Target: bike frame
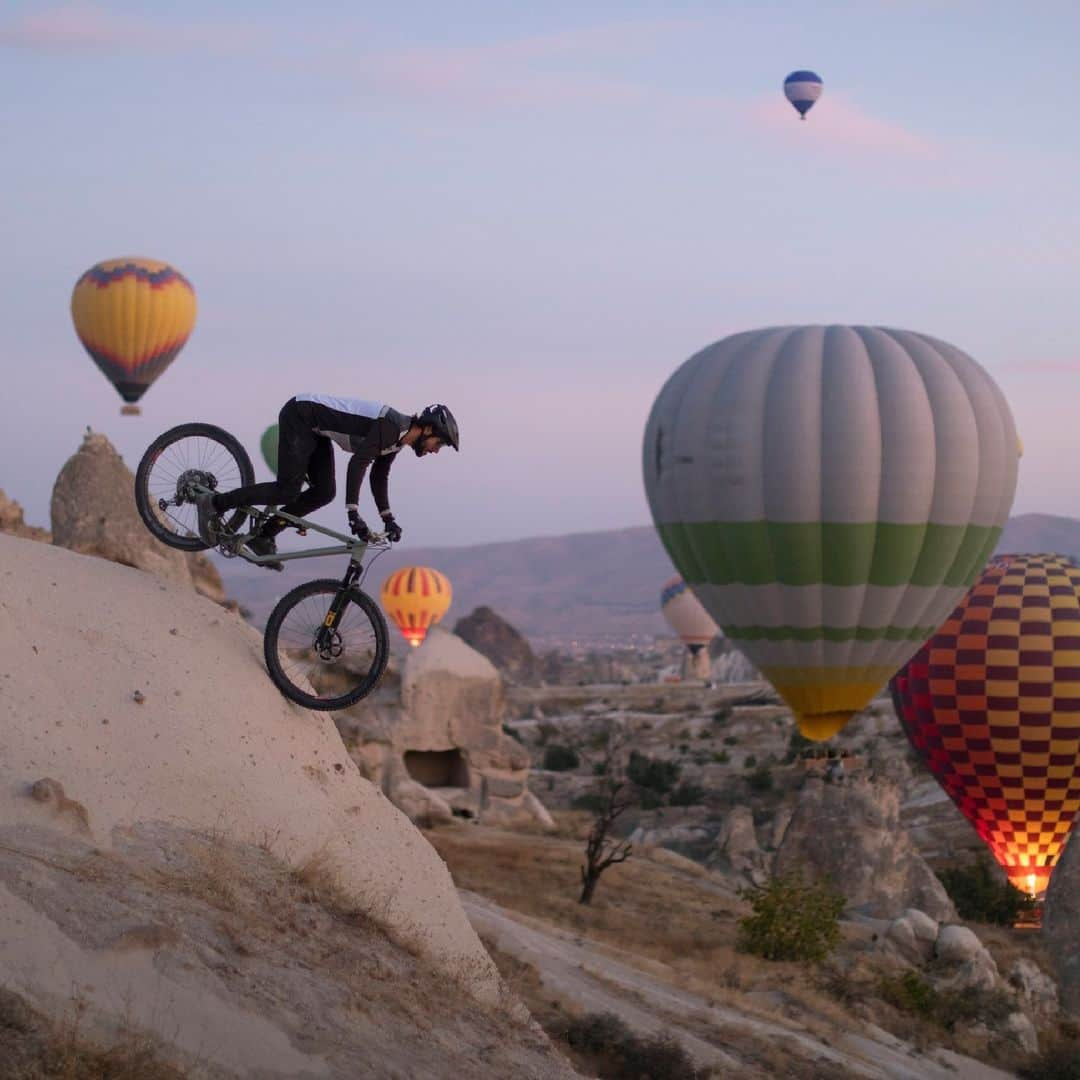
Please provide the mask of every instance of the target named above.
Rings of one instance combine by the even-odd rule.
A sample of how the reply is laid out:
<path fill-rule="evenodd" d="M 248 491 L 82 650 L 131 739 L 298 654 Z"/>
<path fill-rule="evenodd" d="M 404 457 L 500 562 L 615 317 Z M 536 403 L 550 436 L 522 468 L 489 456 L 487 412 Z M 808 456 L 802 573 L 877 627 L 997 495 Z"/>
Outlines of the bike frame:
<path fill-rule="evenodd" d="M 363 575 L 362 559 L 369 546 L 384 548 L 390 546 L 383 533 L 372 533 L 366 541 L 336 531 L 308 520 L 290 514 L 272 507 L 261 509 L 250 506 L 238 508 L 249 516 L 252 528 L 247 532 L 234 534 L 222 539 L 218 546 L 222 553 L 230 557 L 238 556 L 255 565 L 345 554 L 350 556 L 349 566 L 343 579 L 342 588 L 346 589 L 357 584 Z M 302 532 L 312 530 L 340 541 L 339 545 L 259 556 L 246 549 L 245 544 L 270 517 L 279 517 L 289 522 Z"/>

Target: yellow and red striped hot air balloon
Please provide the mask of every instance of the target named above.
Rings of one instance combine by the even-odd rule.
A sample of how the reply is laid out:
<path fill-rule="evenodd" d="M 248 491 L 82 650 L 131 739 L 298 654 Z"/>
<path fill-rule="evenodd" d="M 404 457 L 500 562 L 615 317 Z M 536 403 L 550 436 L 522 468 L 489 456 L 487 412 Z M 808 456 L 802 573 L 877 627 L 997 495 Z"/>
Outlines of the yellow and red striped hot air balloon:
<path fill-rule="evenodd" d="M 140 411 L 134 404 L 180 352 L 193 330 L 196 314 L 195 292 L 187 279 L 167 263 L 143 258 L 129 257 L 109 260 L 94 265 L 79 278 L 72 293 L 71 310 L 76 332 L 87 352 L 126 402 L 121 413 L 136 416 Z"/>
<path fill-rule="evenodd" d="M 441 620 L 451 604 L 452 588 L 447 578 L 436 570 L 426 567 L 407 567 L 394 572 L 384 583 L 381 594 L 382 607 L 398 626 L 410 646 L 417 647 L 423 642 L 430 627 Z"/>
<path fill-rule="evenodd" d="M 1034 895 L 1043 893 L 1080 810 L 1080 568 L 1072 558 L 1050 555 L 1007 555 L 993 559 L 949 619 L 893 679 L 891 685 L 896 710 L 904 730 L 934 776 L 978 832 L 1015 887 Z"/>

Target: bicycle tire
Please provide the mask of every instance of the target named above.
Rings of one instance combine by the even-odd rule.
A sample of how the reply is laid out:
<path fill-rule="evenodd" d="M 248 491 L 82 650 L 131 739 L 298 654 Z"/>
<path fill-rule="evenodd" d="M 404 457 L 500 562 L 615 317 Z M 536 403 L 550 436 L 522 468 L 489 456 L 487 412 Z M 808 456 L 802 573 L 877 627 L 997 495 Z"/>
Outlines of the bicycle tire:
<path fill-rule="evenodd" d="M 177 426 L 162 434 L 150 444 L 140 460 L 135 476 L 135 501 L 140 516 L 151 533 L 165 545 L 184 551 L 200 551 L 212 547 L 199 538 L 195 525 L 194 505 L 189 504 L 182 516 L 165 515 L 158 501 L 168 494 L 170 482 L 175 481 L 172 469 L 199 467 L 218 479 L 215 467 L 229 483 L 229 490 L 253 484 L 255 479 L 254 469 L 246 450 L 233 435 L 214 425 L 196 422 Z M 167 462 L 160 480 L 153 479 L 154 468 L 170 449 L 176 449 L 177 460 Z M 231 530 L 239 530 L 246 516 L 244 511 L 238 509 L 223 522 Z M 235 467 L 235 474 L 210 448 L 215 445 L 231 459 Z M 177 446 L 187 440 L 193 440 L 193 445 L 182 455 Z M 178 528 L 169 527 L 170 519 Z"/>
<path fill-rule="evenodd" d="M 312 635 L 321 626 L 330 601 L 342 588 L 341 580 L 317 579 L 299 585 L 281 598 L 271 613 L 264 632 L 264 657 L 271 679 L 284 696 L 300 706 L 317 711 L 329 711 L 347 708 L 372 692 L 384 673 L 389 655 L 389 631 L 384 617 L 377 603 L 369 595 L 354 587 L 348 590 L 348 601 L 362 612 L 371 633 L 372 659 L 356 684 L 336 695 L 309 692 L 282 664 L 283 647 L 280 638 L 283 625 L 290 614 L 309 598 L 321 595 L 327 598 L 326 606 L 315 604 L 305 618 L 300 618 L 299 639 L 293 648 L 300 649 L 306 634 Z M 317 675 L 316 682 L 324 682 L 336 672 L 351 676 L 347 660 L 322 661 L 310 656 L 311 664 L 307 672 L 298 672 L 308 686 L 313 674 Z"/>

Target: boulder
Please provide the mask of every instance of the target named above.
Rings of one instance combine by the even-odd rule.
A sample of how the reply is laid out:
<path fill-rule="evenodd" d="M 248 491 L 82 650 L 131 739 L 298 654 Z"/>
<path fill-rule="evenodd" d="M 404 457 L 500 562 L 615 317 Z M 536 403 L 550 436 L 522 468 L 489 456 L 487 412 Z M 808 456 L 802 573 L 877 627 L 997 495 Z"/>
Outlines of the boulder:
<path fill-rule="evenodd" d="M 908 909 L 889 923 L 885 936 L 899 951 L 904 958 L 919 963 L 929 960 L 933 955 L 939 931 L 939 924 L 925 913 L 916 909 Z"/>
<path fill-rule="evenodd" d="M 1019 957 L 1015 962 L 1008 975 L 1008 983 L 1015 988 L 1030 1014 L 1034 1017 L 1039 1024 L 1047 1024 L 1056 1017 L 1059 1011 L 1058 991 L 1054 980 L 1047 975 L 1031 960 L 1025 957 Z"/>
<path fill-rule="evenodd" d="M 773 863 L 776 875 L 800 869 L 814 877 L 828 879 L 842 893 L 851 909 L 886 919 L 913 906 L 938 921 L 956 920 L 956 912 L 943 886 L 917 852 L 899 822 L 900 792 L 898 785 L 877 777 L 850 777 L 842 784 L 826 784 L 812 773 L 807 776 L 797 798 L 794 811 Z"/>
<path fill-rule="evenodd" d="M 490 660 L 504 677 L 515 683 L 528 683 L 537 680 L 538 661 L 526 639 L 509 623 L 488 606 L 481 606 L 458 621 L 453 631 L 474 649 Z"/>
<path fill-rule="evenodd" d="M 528 788 L 530 757 L 525 748 L 501 729 L 506 706 L 502 679 L 493 663 L 459 637 L 438 626 L 431 628 L 422 646 L 409 652 L 402 669 L 399 688 L 379 692 L 336 717 L 339 732 L 366 777 L 379 784 L 390 799 L 416 822 L 438 822 L 452 815 L 507 827 L 529 824 L 553 830 L 556 826 L 539 799 Z"/>
<path fill-rule="evenodd" d="M 203 595 L 220 603 L 225 599 L 224 587 L 219 574 L 207 557 L 200 553 L 186 553 L 164 546 L 148 531 L 138 514 L 133 497 L 134 477 L 105 435 L 88 431 L 79 450 L 64 464 L 53 488 L 51 504 L 52 542 L 57 546 L 139 569 L 176 584 L 194 588 Z"/>
<path fill-rule="evenodd" d="M 1062 853 L 1051 877 L 1045 900 L 1042 933 L 1049 953 L 1054 959 L 1062 1009 L 1080 1016 L 1080 843 L 1075 830 Z"/>
<path fill-rule="evenodd" d="M 939 980 L 938 987 L 945 990 L 962 991 L 970 990 L 989 991 L 1000 988 L 1001 981 L 996 962 L 974 932 L 962 925 L 946 925 L 941 928 L 934 949 L 936 957 L 945 965 L 954 969 L 952 973 Z"/>

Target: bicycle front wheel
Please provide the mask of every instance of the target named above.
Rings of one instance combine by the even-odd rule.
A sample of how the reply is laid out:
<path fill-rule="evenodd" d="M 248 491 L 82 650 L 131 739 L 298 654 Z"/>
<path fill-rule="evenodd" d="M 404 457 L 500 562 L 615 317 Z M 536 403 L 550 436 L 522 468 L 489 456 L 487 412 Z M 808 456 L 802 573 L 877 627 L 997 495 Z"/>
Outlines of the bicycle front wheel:
<path fill-rule="evenodd" d="M 144 453 L 136 472 L 135 499 L 140 516 L 152 534 L 168 546 L 187 551 L 205 550 L 208 546 L 198 535 L 194 493 L 199 486 L 222 492 L 254 484 L 254 469 L 247 453 L 237 439 L 222 429 L 206 423 L 189 423 L 174 428 L 159 436 Z M 236 511 L 225 520 L 225 525 L 234 532 L 244 521 L 245 511 Z"/>
<path fill-rule="evenodd" d="M 389 653 L 387 624 L 376 602 L 356 587 L 348 590 L 345 604 L 333 629 L 326 625 L 331 606 L 342 588 L 341 581 L 322 579 L 304 583 L 285 595 L 273 609 L 264 632 L 264 656 L 271 679 L 286 697 L 305 708 L 321 711 L 343 709 L 359 701 L 376 687 L 385 669 Z"/>

